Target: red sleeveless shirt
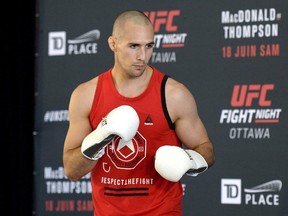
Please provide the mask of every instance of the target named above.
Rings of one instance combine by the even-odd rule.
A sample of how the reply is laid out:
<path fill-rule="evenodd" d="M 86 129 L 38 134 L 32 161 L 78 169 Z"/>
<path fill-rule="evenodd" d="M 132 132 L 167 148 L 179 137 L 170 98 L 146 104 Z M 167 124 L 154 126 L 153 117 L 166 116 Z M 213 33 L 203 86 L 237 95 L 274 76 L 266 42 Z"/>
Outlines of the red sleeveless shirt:
<path fill-rule="evenodd" d="M 140 120 L 140 124 L 137 132 L 132 141 L 132 145 L 120 146 L 119 143 L 120 138 L 116 136 L 106 148 L 104 156 L 100 158 L 98 162 L 91 173 L 92 195 L 95 210 L 93 216 L 135 216 L 139 215 L 152 216 L 166 215 L 173 216 L 178 216 L 182 215 L 182 187 L 180 182 L 175 183 L 167 181 L 158 174 L 154 167 L 154 156 L 157 149 L 163 145 L 173 145 L 181 147 L 181 142 L 177 137 L 170 118 L 168 114 L 165 99 L 165 85 L 168 77 L 161 72 L 153 68 L 153 74 L 146 90 L 139 96 L 132 98 L 124 97 L 117 92 L 112 79 L 111 69 L 99 75 L 98 84 L 96 89 L 95 96 L 90 115 L 91 124 L 94 130 L 101 120 L 113 109 L 121 105 L 131 105 L 137 112 Z"/>

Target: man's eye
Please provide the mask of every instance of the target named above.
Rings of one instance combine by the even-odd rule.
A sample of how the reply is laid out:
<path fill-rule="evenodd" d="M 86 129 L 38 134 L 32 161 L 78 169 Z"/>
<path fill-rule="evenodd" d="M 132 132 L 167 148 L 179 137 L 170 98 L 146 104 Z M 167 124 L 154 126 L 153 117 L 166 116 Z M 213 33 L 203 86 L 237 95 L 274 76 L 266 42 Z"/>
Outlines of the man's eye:
<path fill-rule="evenodd" d="M 153 48 L 154 46 L 154 44 L 149 44 L 145 47 L 148 48 Z"/>
<path fill-rule="evenodd" d="M 130 45 L 130 48 L 134 49 L 137 48 L 137 45 Z"/>

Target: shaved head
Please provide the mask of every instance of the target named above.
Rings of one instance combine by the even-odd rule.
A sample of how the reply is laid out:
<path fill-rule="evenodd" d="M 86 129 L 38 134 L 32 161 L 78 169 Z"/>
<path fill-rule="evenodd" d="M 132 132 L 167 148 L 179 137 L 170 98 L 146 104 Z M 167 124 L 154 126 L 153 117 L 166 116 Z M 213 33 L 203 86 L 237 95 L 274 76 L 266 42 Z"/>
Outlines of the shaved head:
<path fill-rule="evenodd" d="M 136 10 L 127 10 L 118 15 L 113 25 L 112 36 L 119 37 L 121 37 L 124 27 L 124 26 L 126 23 L 127 22 L 132 22 L 138 25 L 146 26 L 151 25 L 152 28 L 152 24 L 149 19 L 143 12 Z"/>
<path fill-rule="evenodd" d="M 113 26 L 112 35 L 108 39 L 108 43 L 110 48 L 114 53 L 114 57 L 115 61 L 114 64 L 113 71 L 118 71 L 117 74 L 122 74 L 122 76 L 133 78 L 139 77 L 146 71 L 148 63 L 152 55 L 155 42 L 154 41 L 154 29 L 152 24 L 147 16 L 143 12 L 136 10 L 126 10 L 118 15 L 115 20 Z"/>

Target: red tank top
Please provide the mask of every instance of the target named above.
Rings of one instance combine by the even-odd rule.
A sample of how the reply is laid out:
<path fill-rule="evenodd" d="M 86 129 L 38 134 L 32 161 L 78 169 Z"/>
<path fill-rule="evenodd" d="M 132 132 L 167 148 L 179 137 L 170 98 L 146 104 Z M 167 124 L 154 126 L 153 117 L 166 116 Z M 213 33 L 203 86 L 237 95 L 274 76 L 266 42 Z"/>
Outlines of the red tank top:
<path fill-rule="evenodd" d="M 138 113 L 140 120 L 140 124 L 137 132 L 132 141 L 133 145 L 121 146 L 119 144 L 120 137 L 115 137 L 105 150 L 105 154 L 100 159 L 91 173 L 92 195 L 95 210 L 93 216 L 135 216 L 139 215 L 152 216 L 166 215 L 173 216 L 178 216 L 182 215 L 182 187 L 180 182 L 175 183 L 167 181 L 157 173 L 154 167 L 154 156 L 157 149 L 163 145 L 170 145 L 181 146 L 181 142 L 176 135 L 171 121 L 167 111 L 164 90 L 166 81 L 168 77 L 153 67 L 153 74 L 146 90 L 139 96 L 132 98 L 123 97 L 117 91 L 113 83 L 111 69 L 100 75 L 98 81 L 95 96 L 90 115 L 90 121 L 94 130 L 104 116 L 113 109 L 124 104 L 132 106 Z"/>

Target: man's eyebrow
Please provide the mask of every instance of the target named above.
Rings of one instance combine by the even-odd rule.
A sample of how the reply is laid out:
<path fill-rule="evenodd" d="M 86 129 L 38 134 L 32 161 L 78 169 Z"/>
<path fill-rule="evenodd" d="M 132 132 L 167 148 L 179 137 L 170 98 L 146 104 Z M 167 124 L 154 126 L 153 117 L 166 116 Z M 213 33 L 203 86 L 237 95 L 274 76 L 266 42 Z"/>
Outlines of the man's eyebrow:
<path fill-rule="evenodd" d="M 131 45 L 142 45 L 140 43 L 134 42 L 131 42 L 127 44 Z M 155 44 L 154 40 L 153 42 L 150 42 L 145 45 L 154 45 Z"/>

